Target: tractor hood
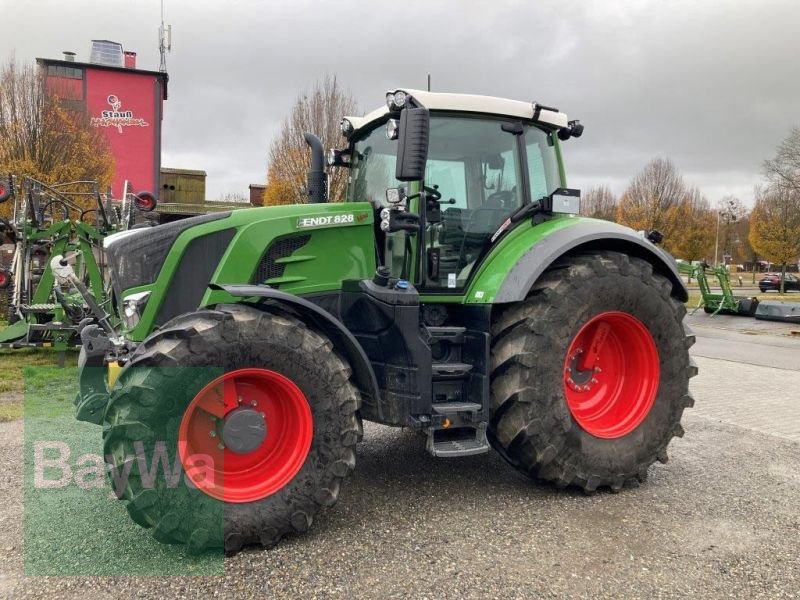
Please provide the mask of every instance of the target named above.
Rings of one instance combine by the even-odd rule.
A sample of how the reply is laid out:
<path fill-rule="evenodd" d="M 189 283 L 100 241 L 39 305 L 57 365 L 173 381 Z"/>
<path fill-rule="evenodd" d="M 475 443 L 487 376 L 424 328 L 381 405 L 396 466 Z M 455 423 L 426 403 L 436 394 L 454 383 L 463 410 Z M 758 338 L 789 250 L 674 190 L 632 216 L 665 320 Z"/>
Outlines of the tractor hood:
<path fill-rule="evenodd" d="M 226 293 L 211 288 L 209 284 L 265 285 L 299 295 L 339 290 L 344 280 L 364 278 L 373 275 L 375 268 L 374 230 L 374 208 L 368 203 L 324 203 L 250 208 L 200 216 L 110 237 L 106 252 L 117 308 L 130 340 L 141 341 L 153 330 L 176 316 L 209 305 L 232 301 Z"/>
<path fill-rule="evenodd" d="M 131 288 L 153 283 L 156 278 L 173 243 L 181 233 L 195 226 L 228 217 L 231 212 L 223 212 L 194 217 L 154 227 L 129 230 L 108 236 L 104 241 L 104 245 L 110 270 L 111 280 L 116 297 L 120 299 L 124 291 Z"/>

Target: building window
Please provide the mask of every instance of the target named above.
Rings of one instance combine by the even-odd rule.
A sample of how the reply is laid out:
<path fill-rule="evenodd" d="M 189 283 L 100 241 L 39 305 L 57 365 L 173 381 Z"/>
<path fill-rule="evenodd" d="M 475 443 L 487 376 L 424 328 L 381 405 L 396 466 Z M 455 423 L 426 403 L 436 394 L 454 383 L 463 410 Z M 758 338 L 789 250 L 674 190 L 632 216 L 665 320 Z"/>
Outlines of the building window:
<path fill-rule="evenodd" d="M 82 80 L 83 78 L 83 69 L 71 67 L 63 66 L 49 65 L 47 71 L 48 76 Z"/>

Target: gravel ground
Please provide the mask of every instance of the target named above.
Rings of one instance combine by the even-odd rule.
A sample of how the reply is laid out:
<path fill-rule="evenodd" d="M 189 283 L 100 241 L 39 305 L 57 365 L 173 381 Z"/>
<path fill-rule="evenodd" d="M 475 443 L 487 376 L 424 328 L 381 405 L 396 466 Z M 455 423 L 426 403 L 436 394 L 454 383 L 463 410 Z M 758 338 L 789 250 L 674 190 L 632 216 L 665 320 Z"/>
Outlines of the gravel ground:
<path fill-rule="evenodd" d="M 5 500 L 0 508 L 0 524 L 5 532 L 0 597 L 53 597 L 74 598 L 234 596 L 241 597 L 434 597 L 438 598 L 583 597 L 666 597 L 670 596 L 800 598 L 800 444 L 690 414 L 686 419 L 686 437 L 673 443 L 669 464 L 651 469 L 651 481 L 637 489 L 591 496 L 560 491 L 522 480 L 494 454 L 450 461 L 427 456 L 418 437 L 408 432 L 368 425 L 356 472 L 343 491 L 338 505 L 323 515 L 308 534 L 288 539 L 271 551 L 248 550 L 226 560 L 223 577 L 92 577 L 22 577 L 22 422 L 0 424 L 0 494 Z"/>
<path fill-rule="evenodd" d="M 251 549 L 224 560 L 223 575 L 204 577 L 23 577 L 23 422 L 0 423 L 0 598 L 30 597 L 93 598 L 146 597 L 461 598 L 640 598 L 697 597 L 800 598 L 800 444 L 785 423 L 798 420 L 800 398 L 787 394 L 777 406 L 765 383 L 778 381 L 800 390 L 800 369 L 784 370 L 700 357 L 701 372 L 691 383 L 699 404 L 684 417 L 686 436 L 671 443 L 669 464 L 653 466 L 647 484 L 615 494 L 603 492 L 590 496 L 527 482 L 494 454 L 451 460 L 430 458 L 421 438 L 411 433 L 367 424 L 355 474 L 346 484 L 336 507 L 322 514 L 308 534 L 291 538 L 269 551 Z M 146 532 L 131 524 L 121 504 L 86 495 L 83 506 L 69 506 L 61 521 L 78 514 L 96 517 L 101 556 L 97 560 L 120 565 L 134 555 L 190 563 L 177 549 L 156 545 Z M 86 539 L 76 536 L 74 555 L 98 551 Z M 738 390 L 719 386 L 731 370 L 737 374 Z M 741 339 L 724 341 L 749 354 Z M 784 352 L 793 350 L 784 342 L 775 342 Z M 717 350 L 708 338 L 709 354 Z M 736 410 L 724 411 L 726 401 Z"/>

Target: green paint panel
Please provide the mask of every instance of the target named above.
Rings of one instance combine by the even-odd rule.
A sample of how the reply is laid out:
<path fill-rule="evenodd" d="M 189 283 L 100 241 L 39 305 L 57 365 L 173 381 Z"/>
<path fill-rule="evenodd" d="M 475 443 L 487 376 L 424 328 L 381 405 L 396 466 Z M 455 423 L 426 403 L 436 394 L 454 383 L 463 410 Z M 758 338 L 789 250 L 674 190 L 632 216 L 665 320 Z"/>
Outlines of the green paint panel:
<path fill-rule="evenodd" d="M 343 280 L 370 278 L 376 269 L 372 206 L 368 203 L 333 203 L 314 205 L 295 205 L 244 209 L 233 212 L 226 218 L 201 224 L 183 232 L 175 241 L 154 284 L 124 290 L 123 296 L 139 291 L 151 291 L 152 295 L 136 328 L 129 333 L 132 340 L 141 341 L 152 331 L 154 322 L 163 299 L 171 292 L 170 284 L 182 256 L 191 241 L 199 237 L 233 227 L 237 231 L 211 279 L 212 283 L 227 284 L 251 283 L 265 251 L 274 240 L 293 235 L 309 235 L 309 241 L 296 251 L 298 256 L 285 261 L 283 274 L 269 282 L 283 291 L 299 295 L 339 290 Z M 201 306 L 241 301 L 224 292 L 208 290 L 201 301 Z M 320 226 L 313 226 L 307 221 L 298 229 L 300 219 L 315 217 Z M 335 219 L 337 223 L 334 227 L 329 223 Z"/>
<path fill-rule="evenodd" d="M 465 304 L 491 304 L 509 272 L 529 249 L 549 235 L 560 230 L 580 223 L 583 219 L 573 216 L 559 216 L 538 225 L 534 225 L 528 220 L 519 225 L 503 238 L 499 242 L 480 266 L 465 294 Z"/>

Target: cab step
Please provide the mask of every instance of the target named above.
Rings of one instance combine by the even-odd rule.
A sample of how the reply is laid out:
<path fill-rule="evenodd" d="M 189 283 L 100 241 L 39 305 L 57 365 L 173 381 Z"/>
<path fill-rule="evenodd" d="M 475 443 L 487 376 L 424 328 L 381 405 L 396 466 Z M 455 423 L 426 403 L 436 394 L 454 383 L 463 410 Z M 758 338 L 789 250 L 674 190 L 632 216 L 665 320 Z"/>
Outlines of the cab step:
<path fill-rule="evenodd" d="M 447 415 L 461 413 L 477 413 L 483 408 L 479 403 L 463 402 L 446 402 L 432 405 L 433 410 L 437 413 L 443 415 Z"/>
<path fill-rule="evenodd" d="M 454 344 L 463 344 L 464 340 L 464 336 L 466 329 L 465 327 L 439 327 L 427 326 L 426 329 L 433 343 L 445 341 Z"/>
<path fill-rule="evenodd" d="M 434 381 L 445 379 L 458 379 L 466 377 L 472 369 L 472 365 L 458 362 L 459 363 L 432 363 L 432 374 Z"/>
<path fill-rule="evenodd" d="M 475 428 L 441 429 L 429 429 L 426 447 L 429 453 L 436 457 L 449 458 L 476 455 L 488 452 L 490 448 L 486 435 L 486 423 L 481 423 Z"/>

